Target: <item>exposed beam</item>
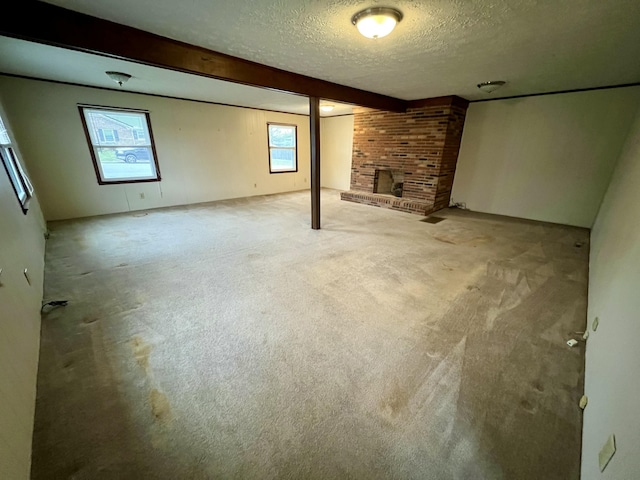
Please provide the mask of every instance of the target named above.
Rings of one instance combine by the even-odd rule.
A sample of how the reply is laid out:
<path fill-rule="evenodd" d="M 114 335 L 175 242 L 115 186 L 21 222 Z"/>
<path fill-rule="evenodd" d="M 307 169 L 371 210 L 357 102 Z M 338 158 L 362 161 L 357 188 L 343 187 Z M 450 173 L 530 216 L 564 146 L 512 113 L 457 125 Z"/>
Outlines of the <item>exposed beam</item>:
<path fill-rule="evenodd" d="M 0 16 L 0 34 L 32 41 L 111 57 L 242 84 L 272 89 L 290 93 L 311 96 L 384 110 L 405 111 L 406 101 L 290 72 L 231 56 L 175 40 L 38 1 L 25 0 L 15 3 Z"/>
<path fill-rule="evenodd" d="M 453 105 L 458 106 L 464 108 L 468 108 L 469 101 L 463 98 L 456 95 L 446 96 L 429 98 L 407 101 L 407 108 L 418 108 L 434 106 L 448 106 Z"/>
<path fill-rule="evenodd" d="M 321 228 L 320 213 L 320 192 L 321 188 L 320 173 L 320 120 L 319 97 L 309 97 L 310 115 L 310 135 L 311 157 L 311 172 L 310 176 L 311 190 L 311 228 L 317 230 Z"/>

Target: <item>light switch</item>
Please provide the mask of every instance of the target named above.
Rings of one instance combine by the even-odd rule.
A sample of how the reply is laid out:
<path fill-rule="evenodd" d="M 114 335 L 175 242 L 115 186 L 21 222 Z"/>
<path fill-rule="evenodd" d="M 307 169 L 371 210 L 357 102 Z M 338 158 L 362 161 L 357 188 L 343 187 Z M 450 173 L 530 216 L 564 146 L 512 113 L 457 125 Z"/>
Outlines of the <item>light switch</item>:
<path fill-rule="evenodd" d="M 616 451 L 615 438 L 614 434 L 611 434 L 603 446 L 599 454 L 599 465 L 602 473 L 607 466 Z"/>

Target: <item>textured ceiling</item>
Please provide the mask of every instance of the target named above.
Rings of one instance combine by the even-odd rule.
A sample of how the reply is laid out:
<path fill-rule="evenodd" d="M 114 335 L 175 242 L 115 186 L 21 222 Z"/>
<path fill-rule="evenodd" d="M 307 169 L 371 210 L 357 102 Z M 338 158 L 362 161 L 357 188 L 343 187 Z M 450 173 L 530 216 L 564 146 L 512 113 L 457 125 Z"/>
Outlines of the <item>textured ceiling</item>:
<path fill-rule="evenodd" d="M 0 72 L 98 87 L 184 98 L 300 114 L 308 114 L 309 110 L 308 101 L 306 97 L 253 87 L 246 86 L 115 59 L 0 36 Z M 121 89 L 104 73 L 111 70 L 127 72 L 133 76 Z M 352 113 L 354 107 L 334 102 L 324 102 L 333 104 L 336 108 L 329 114 L 321 113 L 322 116 L 332 116 Z"/>
<path fill-rule="evenodd" d="M 374 1 L 340 0 L 279 0 L 271 1 L 237 0 L 230 2 L 207 0 L 48 0 L 54 4 L 165 36 L 286 70 L 408 100 L 454 94 L 470 99 L 487 98 L 474 85 L 489 80 L 505 80 L 509 83 L 491 96 L 497 97 L 640 82 L 640 0 L 393 0 L 379 4 L 398 8 L 404 13 L 404 19 L 392 34 L 382 39 L 372 40 L 362 37 L 350 23 L 350 17 L 360 9 L 378 4 Z"/>

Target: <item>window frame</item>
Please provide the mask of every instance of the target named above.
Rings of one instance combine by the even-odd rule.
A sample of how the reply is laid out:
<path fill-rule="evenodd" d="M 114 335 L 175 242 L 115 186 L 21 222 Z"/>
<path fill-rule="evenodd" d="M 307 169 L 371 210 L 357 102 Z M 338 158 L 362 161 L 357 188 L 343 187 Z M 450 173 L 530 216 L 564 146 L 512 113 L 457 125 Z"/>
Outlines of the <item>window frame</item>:
<path fill-rule="evenodd" d="M 5 129 L 6 135 L 10 143 L 0 143 L 0 160 L 3 165 L 18 201 L 21 207 L 23 214 L 27 215 L 30 201 L 34 194 L 34 189 L 32 184 L 22 165 L 20 156 L 17 150 L 10 132 L 3 118 L 0 115 L 0 120 Z"/>
<path fill-rule="evenodd" d="M 112 185 L 136 183 L 140 183 L 161 182 L 161 175 L 152 127 L 150 117 L 150 112 L 147 110 L 117 107 L 100 106 L 84 104 L 78 104 L 78 108 L 83 128 L 89 149 L 97 181 L 99 185 Z M 106 180 L 102 178 L 101 170 L 99 164 L 99 160 L 96 155 L 96 146 L 93 144 L 85 116 L 85 109 L 90 110 L 100 110 L 108 112 L 126 112 L 131 113 L 144 114 L 149 134 L 149 147 L 151 150 L 156 173 L 155 178 L 141 179 Z M 140 146 L 131 145 L 130 148 L 140 148 Z M 129 148 L 129 146 L 120 146 L 123 148 Z"/>
<path fill-rule="evenodd" d="M 278 122 L 267 122 L 267 138 L 268 156 L 269 170 L 270 174 L 293 173 L 298 173 L 298 125 L 294 124 L 290 124 Z M 287 127 L 294 127 L 295 143 L 295 147 L 284 147 L 272 146 L 270 140 L 270 126 L 274 126 Z M 295 169 L 287 170 L 272 170 L 271 151 L 273 148 L 278 149 L 289 149 L 294 151 Z"/>

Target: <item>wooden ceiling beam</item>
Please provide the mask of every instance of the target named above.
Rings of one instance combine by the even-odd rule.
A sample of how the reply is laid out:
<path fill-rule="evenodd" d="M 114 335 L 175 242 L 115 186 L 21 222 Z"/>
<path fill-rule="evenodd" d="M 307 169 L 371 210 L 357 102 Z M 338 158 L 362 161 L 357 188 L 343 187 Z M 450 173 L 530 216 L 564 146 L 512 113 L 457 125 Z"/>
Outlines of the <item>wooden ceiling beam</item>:
<path fill-rule="evenodd" d="M 458 106 L 465 109 L 468 107 L 469 101 L 461 97 L 454 95 L 449 96 L 437 97 L 413 100 L 407 102 L 407 108 L 418 108 L 436 106 Z"/>
<path fill-rule="evenodd" d="M 0 34 L 7 36 L 110 57 L 246 85 L 271 89 L 301 95 L 320 98 L 378 109 L 401 112 L 406 110 L 407 101 L 321 80 L 271 67 L 174 40 L 134 28 L 108 21 L 39 1 L 24 0 L 14 3 L 11 10 L 6 10 L 0 17 Z"/>

